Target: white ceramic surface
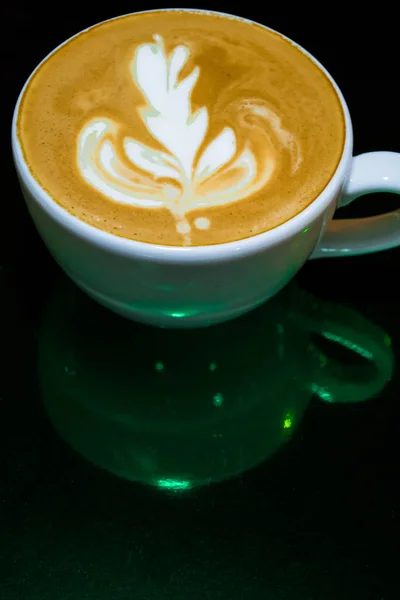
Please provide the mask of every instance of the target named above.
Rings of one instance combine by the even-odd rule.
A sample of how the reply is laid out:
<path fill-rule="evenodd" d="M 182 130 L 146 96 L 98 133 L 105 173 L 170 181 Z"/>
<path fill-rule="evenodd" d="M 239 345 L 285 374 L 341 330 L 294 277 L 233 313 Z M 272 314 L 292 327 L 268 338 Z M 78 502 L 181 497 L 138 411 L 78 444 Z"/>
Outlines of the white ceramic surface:
<path fill-rule="evenodd" d="M 22 191 L 30 213 L 41 236 L 55 259 L 78 286 L 100 303 L 128 318 L 155 325 L 170 327 L 198 327 L 220 322 L 236 317 L 259 305 L 276 293 L 289 281 L 308 259 L 326 256 L 349 256 L 392 248 L 400 245 L 400 208 L 389 214 L 367 219 L 331 220 L 336 208 L 347 204 L 359 196 L 379 191 L 400 193 L 400 154 L 391 152 L 372 152 L 352 158 L 353 134 L 349 111 L 339 88 L 321 64 L 301 48 L 326 74 L 332 82 L 342 103 L 346 124 L 346 137 L 342 158 L 332 179 L 316 200 L 298 215 L 275 229 L 240 241 L 201 247 L 168 247 L 123 239 L 95 228 L 74 217 L 56 203 L 36 182 L 25 163 L 16 132 L 16 123 L 22 92 L 16 105 L 12 127 L 12 145 L 14 160 Z"/>

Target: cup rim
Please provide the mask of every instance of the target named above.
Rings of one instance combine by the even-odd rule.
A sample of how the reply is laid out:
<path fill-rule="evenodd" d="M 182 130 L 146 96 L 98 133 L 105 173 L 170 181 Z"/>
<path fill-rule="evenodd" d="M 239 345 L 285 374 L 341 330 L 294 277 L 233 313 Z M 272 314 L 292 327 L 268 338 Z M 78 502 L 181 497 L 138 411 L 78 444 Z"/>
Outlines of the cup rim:
<path fill-rule="evenodd" d="M 147 261 L 163 263 L 202 263 L 219 262 L 257 253 L 266 248 L 276 246 L 286 239 L 304 231 L 314 219 L 318 217 L 330 203 L 332 195 L 340 188 L 346 176 L 353 149 L 353 134 L 351 118 L 347 104 L 339 87 L 325 67 L 310 53 L 299 44 L 283 34 L 259 22 L 225 12 L 204 9 L 186 8 L 162 8 L 128 13 L 101 21 L 82 30 L 65 40 L 47 54 L 29 75 L 18 97 L 14 110 L 12 122 L 12 150 L 14 161 L 19 177 L 41 208 L 55 221 L 70 232 L 93 245 L 123 257 L 141 259 Z M 239 240 L 210 245 L 188 246 L 175 246 L 156 244 L 123 238 L 95 227 L 73 215 L 55 201 L 33 176 L 25 160 L 17 133 L 17 121 L 20 104 L 28 84 L 42 65 L 46 61 L 63 46 L 76 37 L 102 24 L 123 18 L 133 14 L 141 13 L 181 11 L 214 15 L 238 20 L 253 25 L 257 25 L 276 34 L 296 47 L 312 61 L 324 74 L 330 82 L 339 99 L 344 117 L 345 134 L 342 153 L 334 174 L 319 195 L 299 213 L 273 229 Z"/>

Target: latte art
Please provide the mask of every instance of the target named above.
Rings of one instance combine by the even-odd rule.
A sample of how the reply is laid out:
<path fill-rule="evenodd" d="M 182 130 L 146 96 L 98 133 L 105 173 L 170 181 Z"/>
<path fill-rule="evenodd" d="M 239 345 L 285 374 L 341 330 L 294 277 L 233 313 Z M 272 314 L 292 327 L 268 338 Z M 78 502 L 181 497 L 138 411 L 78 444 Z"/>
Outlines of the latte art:
<path fill-rule="evenodd" d="M 150 147 L 131 137 L 126 137 L 119 143 L 119 123 L 107 118 L 95 117 L 85 124 L 78 138 L 77 160 L 79 171 L 87 182 L 111 200 L 145 208 L 167 207 L 175 218 L 177 232 L 183 235 L 185 244 L 191 244 L 191 226 L 185 215 L 191 210 L 239 201 L 263 188 L 273 175 L 277 164 L 277 156 L 283 147 L 292 153 L 292 172 L 296 171 L 301 162 L 299 150 L 293 136 L 282 128 L 279 117 L 260 101 L 244 100 L 238 110 L 243 123 L 252 118 L 256 121 L 250 129 L 258 129 L 257 136 L 263 136 L 265 149 L 262 156 L 256 156 L 251 147 L 251 137 L 245 141 L 242 148 L 238 147 L 237 137 L 232 127 L 226 127 L 203 148 L 209 125 L 209 112 L 207 107 L 192 110 L 191 95 L 201 73 L 198 66 L 186 77 L 179 81 L 179 76 L 189 57 L 190 51 L 183 45 L 175 47 L 168 58 L 161 35 L 154 35 L 155 42 L 138 47 L 131 65 L 132 83 L 141 90 L 146 104 L 137 109 L 143 122 L 153 137 L 165 150 Z M 196 218 L 193 225 L 199 229 L 209 229 L 211 221 L 205 216 Z"/>
<path fill-rule="evenodd" d="M 34 178 L 56 203 L 75 217 L 106 233 L 141 242 L 174 246 L 202 246 L 240 240 L 270 230 L 297 215 L 320 194 L 336 170 L 343 148 L 345 131 L 341 103 L 328 77 L 305 53 L 277 33 L 247 21 L 210 12 L 175 9 L 130 14 L 87 29 L 56 49 L 35 71 L 22 95 L 17 122 L 18 137 L 26 162 Z"/>

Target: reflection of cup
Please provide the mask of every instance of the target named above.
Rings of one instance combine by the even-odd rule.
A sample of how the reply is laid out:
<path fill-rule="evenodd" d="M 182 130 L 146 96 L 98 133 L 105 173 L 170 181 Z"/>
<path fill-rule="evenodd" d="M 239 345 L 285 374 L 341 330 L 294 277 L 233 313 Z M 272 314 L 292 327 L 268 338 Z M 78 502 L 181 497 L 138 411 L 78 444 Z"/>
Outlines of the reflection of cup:
<path fill-rule="evenodd" d="M 55 202 L 33 176 L 17 135 L 17 121 L 21 105 L 21 95 L 16 107 L 12 133 L 14 160 L 24 196 L 37 228 L 54 257 L 76 283 L 99 302 L 124 316 L 152 324 L 176 327 L 198 326 L 221 322 L 241 315 L 277 293 L 293 276 L 310 256 L 349 256 L 398 246 L 400 242 L 399 210 L 373 218 L 331 222 L 336 208 L 350 203 L 357 197 L 378 191 L 400 192 L 400 154 L 392 152 L 372 152 L 352 158 L 353 136 L 351 119 L 342 94 L 330 76 L 318 62 L 300 48 L 334 86 L 343 111 L 345 126 L 345 142 L 334 174 L 321 193 L 301 212 L 275 228 L 237 241 L 192 247 L 167 246 L 121 238 L 78 219 Z M 179 222 L 185 232 L 189 223 Z M 115 167 L 112 159 L 109 172 Z M 51 62 L 52 54 L 44 60 Z"/>
<path fill-rule="evenodd" d="M 258 464 L 276 451 L 285 441 L 299 422 L 312 394 L 328 402 L 348 402 L 364 400 L 379 392 L 391 377 L 392 357 L 389 338 L 376 326 L 354 311 L 341 306 L 322 304 L 292 285 L 265 306 L 241 319 L 212 328 L 176 331 L 149 328 L 122 320 L 95 304 L 64 279 L 56 290 L 46 311 L 39 342 L 39 380 L 44 403 L 54 427 L 71 446 L 92 462 L 122 477 L 166 488 L 182 489 L 228 478 Z M 360 360 L 350 362 L 347 354 L 334 358 L 319 345 L 318 336 L 337 343 L 338 350 L 351 350 Z"/>

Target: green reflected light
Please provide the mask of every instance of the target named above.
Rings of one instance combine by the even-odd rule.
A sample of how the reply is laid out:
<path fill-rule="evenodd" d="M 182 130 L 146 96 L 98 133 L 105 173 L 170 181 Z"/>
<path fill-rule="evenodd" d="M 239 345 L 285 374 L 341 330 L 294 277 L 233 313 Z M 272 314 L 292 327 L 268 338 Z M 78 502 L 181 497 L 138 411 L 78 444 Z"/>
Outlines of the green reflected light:
<path fill-rule="evenodd" d="M 327 402 L 333 402 L 333 395 L 325 388 L 314 383 L 311 387 L 312 392 L 319 396 L 320 399 Z"/>
<path fill-rule="evenodd" d="M 342 337 L 327 331 L 323 331 L 322 334 L 323 337 L 329 340 L 340 344 L 358 354 L 364 358 L 368 360 L 373 360 L 373 354 L 364 348 L 353 342 Z"/>
<path fill-rule="evenodd" d="M 190 489 L 192 486 L 189 481 L 172 479 L 160 479 L 155 483 L 159 488 L 168 490 L 173 491 L 184 491 Z"/>
<path fill-rule="evenodd" d="M 218 393 L 213 396 L 213 404 L 217 407 L 221 407 L 224 401 L 223 395 L 220 393 Z"/>
<path fill-rule="evenodd" d="M 155 365 L 155 367 L 156 371 L 160 372 L 164 371 L 165 367 L 163 363 L 161 362 L 157 362 Z"/>
<path fill-rule="evenodd" d="M 290 415 L 287 415 L 284 420 L 283 423 L 283 428 L 286 429 L 286 430 L 291 428 L 293 423 L 292 424 L 292 419 Z"/>

